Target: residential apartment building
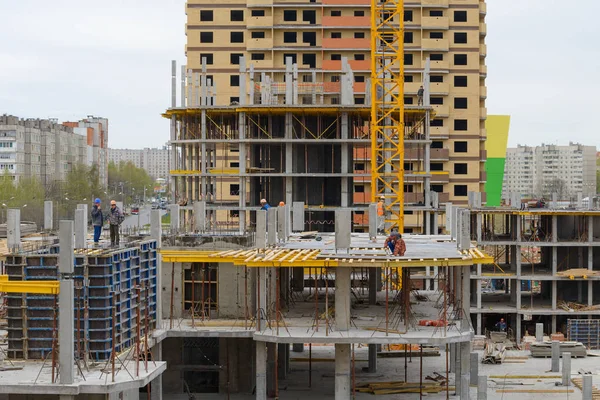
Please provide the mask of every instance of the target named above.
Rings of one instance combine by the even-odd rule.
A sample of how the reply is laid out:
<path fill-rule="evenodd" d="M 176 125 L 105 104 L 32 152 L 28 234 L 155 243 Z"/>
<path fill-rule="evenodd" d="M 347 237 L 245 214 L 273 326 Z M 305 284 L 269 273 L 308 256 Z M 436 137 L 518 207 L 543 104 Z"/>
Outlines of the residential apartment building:
<path fill-rule="evenodd" d="M 583 145 L 575 143 L 570 143 L 566 146 L 550 145 L 543 145 L 533 147 L 520 145 L 515 148 L 508 148 L 507 150 L 503 188 L 503 195 L 507 196 L 509 192 L 517 192 L 526 197 L 548 197 L 554 192 L 558 193 L 560 200 L 569 200 L 579 193 L 584 197 L 596 195 L 596 147 Z"/>
<path fill-rule="evenodd" d="M 107 152 L 108 146 L 108 119 L 91 116 L 88 116 L 87 118 L 77 122 L 63 122 L 64 125 L 72 127 L 75 133 L 80 135 L 86 137 L 87 145 L 86 163 L 88 166 L 97 165 L 99 172 L 100 181 L 105 187 L 108 183 L 108 156 Z"/>
<path fill-rule="evenodd" d="M 109 161 L 118 164 L 122 162 L 130 162 L 137 167 L 145 170 L 152 178 L 157 179 L 161 178 L 166 179 L 169 174 L 169 151 L 165 145 L 161 148 L 127 149 L 109 149 L 108 154 Z"/>
<path fill-rule="evenodd" d="M 54 119 L 21 119 L 15 116 L 3 115 L 0 119 L 0 170 L 6 171 L 17 180 L 23 177 L 33 177 L 39 179 L 43 184 L 48 185 L 55 181 L 65 180 L 68 173 L 75 166 L 79 164 L 98 167 L 101 185 L 107 185 L 107 165 L 104 151 L 107 138 L 107 119 L 101 119 L 102 128 L 90 126 L 83 128 L 79 124 L 88 124 L 89 119 L 78 122 L 66 122 L 62 124 Z"/>
<path fill-rule="evenodd" d="M 273 96 L 272 104 L 285 103 L 285 62 L 289 59 L 296 64 L 299 104 L 310 104 L 310 91 L 317 92 L 318 102 L 325 105 L 340 104 L 340 75 L 343 71 L 342 59 L 347 59 L 352 72 L 353 87 L 352 104 L 369 108 L 370 98 L 371 50 L 370 35 L 370 0 L 308 0 L 292 3 L 276 0 L 239 2 L 235 0 L 226 0 L 217 6 L 208 0 L 189 0 L 187 4 L 186 45 L 187 60 L 185 85 L 195 85 L 191 74 L 201 73 L 204 60 L 209 97 L 208 104 L 218 106 L 234 105 L 240 102 L 240 93 L 257 94 L 267 82 Z M 486 158 L 485 142 L 486 98 L 486 3 L 479 0 L 423 0 L 404 3 L 405 89 L 405 103 L 408 108 L 418 105 L 417 93 L 425 78 L 426 60 L 430 60 L 429 95 L 435 118 L 430 121 L 430 173 L 423 164 L 423 150 L 407 150 L 404 168 L 409 172 L 405 181 L 405 197 L 408 203 L 423 204 L 425 199 L 423 176 L 431 176 L 430 189 L 439 193 L 440 203 L 466 204 L 468 192 L 484 192 L 486 177 L 484 166 Z M 365 205 L 370 202 L 370 179 L 354 179 L 354 205 Z M 353 170 L 370 173 L 370 150 L 366 148 L 354 153 Z M 407 211 L 405 221 L 406 232 L 418 232 L 423 222 L 416 212 Z M 251 67 L 254 74 L 254 79 L 240 79 L 240 62 L 244 58 L 244 71 Z M 230 167 L 219 161 L 227 157 L 217 154 L 215 169 Z M 235 189 L 227 191 L 227 200 L 235 200 Z M 187 88 L 187 98 L 200 95 Z"/>

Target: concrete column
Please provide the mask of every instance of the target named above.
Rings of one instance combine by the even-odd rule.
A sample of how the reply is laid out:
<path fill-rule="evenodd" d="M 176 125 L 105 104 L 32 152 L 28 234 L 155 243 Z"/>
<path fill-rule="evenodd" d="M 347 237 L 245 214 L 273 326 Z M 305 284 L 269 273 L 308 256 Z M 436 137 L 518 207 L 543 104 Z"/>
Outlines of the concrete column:
<path fill-rule="evenodd" d="M 551 223 L 552 231 L 551 236 L 552 234 L 552 242 L 555 243 L 558 241 L 558 222 L 556 214 L 551 217 Z"/>
<path fill-rule="evenodd" d="M 380 268 L 368 268 L 368 283 L 369 305 L 375 305 L 377 302 L 378 280 L 378 272 L 380 275 Z"/>
<path fill-rule="evenodd" d="M 556 315 L 552 315 L 551 320 L 551 333 L 556 333 L 557 329 L 557 319 Z"/>
<path fill-rule="evenodd" d="M 53 202 L 51 201 L 45 201 L 44 204 L 44 230 L 48 231 L 52 231 L 53 229 Z"/>
<path fill-rule="evenodd" d="M 279 343 L 278 346 L 277 356 L 278 360 L 278 380 L 287 379 L 287 375 L 288 367 L 287 369 L 290 347 L 289 349 L 289 344 L 285 343 Z"/>
<path fill-rule="evenodd" d="M 349 150 L 349 146 L 347 139 L 349 138 L 348 113 L 345 112 L 341 114 L 341 124 L 340 128 L 341 138 L 341 174 L 348 174 L 350 171 L 350 157 L 351 153 Z M 350 179 L 346 176 L 341 176 L 341 207 L 348 207 L 350 202 L 349 183 Z"/>
<path fill-rule="evenodd" d="M 343 251 L 348 252 L 351 245 L 351 214 L 350 210 L 344 209 L 339 209 L 335 211 L 335 246 L 336 252 Z"/>
<path fill-rule="evenodd" d="M 559 372 L 560 368 L 560 342 L 558 341 L 552 341 L 552 351 L 551 368 L 551 372 Z"/>
<path fill-rule="evenodd" d="M 20 220 L 21 222 L 20 213 L 20 209 L 8 209 L 7 214 L 7 242 L 8 250 L 12 252 L 18 252 L 21 247 L 21 243 Z"/>
<path fill-rule="evenodd" d="M 194 220 L 194 230 L 202 233 L 206 231 L 206 201 L 197 201 L 193 204 Z"/>
<path fill-rule="evenodd" d="M 59 232 L 60 247 L 59 254 L 59 268 L 60 278 L 59 306 L 60 310 L 58 323 L 59 327 L 59 351 L 60 384 L 72 384 L 74 380 L 74 329 L 73 325 L 74 319 L 74 286 L 72 276 L 74 269 L 74 263 L 73 259 L 74 249 L 73 237 L 74 231 L 74 226 L 73 221 L 60 221 Z"/>
<path fill-rule="evenodd" d="M 277 242 L 277 207 L 272 207 L 267 210 L 267 246 L 274 246 Z"/>
<path fill-rule="evenodd" d="M 267 211 L 260 210 L 256 212 L 256 226 L 255 245 L 257 249 L 265 249 L 267 246 Z"/>
<path fill-rule="evenodd" d="M 304 207 L 304 202 L 292 202 L 292 224 L 294 232 L 300 232 L 304 230 L 305 225 L 305 221 L 304 214 L 305 214 Z"/>
<path fill-rule="evenodd" d="M 288 203 L 283 206 L 279 206 L 276 208 L 277 212 L 277 223 L 278 241 L 280 242 L 288 240 L 289 234 L 289 219 L 290 215 L 289 211 L 290 209 Z"/>
<path fill-rule="evenodd" d="M 536 342 L 540 343 L 543 342 L 544 327 L 543 323 L 536 323 L 536 329 L 535 334 L 536 338 Z"/>
<path fill-rule="evenodd" d="M 471 353 L 470 354 L 470 376 L 471 384 L 476 385 L 478 385 L 478 376 L 479 378 L 478 371 L 478 365 L 479 367 L 478 358 L 478 353 L 473 352 Z"/>
<path fill-rule="evenodd" d="M 369 222 L 369 237 L 371 240 L 375 240 L 377 236 L 378 215 L 377 214 L 377 205 L 376 203 L 373 203 L 369 204 L 368 212 Z"/>
<path fill-rule="evenodd" d="M 477 400 L 487 400 L 487 376 L 478 376 L 477 393 Z"/>
<path fill-rule="evenodd" d="M 377 345 L 375 344 L 369 344 L 368 347 L 368 371 L 369 373 L 373 373 L 377 372 Z"/>
<path fill-rule="evenodd" d="M 569 386 L 570 384 L 571 370 L 571 354 L 570 352 L 566 352 L 562 354 L 563 367 L 562 374 L 562 385 L 565 386 Z"/>
<path fill-rule="evenodd" d="M 351 344 L 335 344 L 335 400 L 349 400 L 351 396 Z"/>
<path fill-rule="evenodd" d="M 592 400 L 593 386 L 592 375 L 590 374 L 585 374 L 584 376 L 583 374 L 582 385 L 582 400 Z"/>
<path fill-rule="evenodd" d="M 267 368 L 267 350 L 265 342 L 256 342 L 256 400 L 267 400 L 267 378 L 266 374 Z"/>
<path fill-rule="evenodd" d="M 451 358 L 453 366 L 455 379 L 455 395 L 460 396 L 461 392 L 462 382 L 461 378 L 462 374 L 460 358 L 461 354 L 460 347 L 460 343 L 454 343 L 451 347 Z"/>
<path fill-rule="evenodd" d="M 155 378 L 155 379 L 151 381 L 151 387 L 150 385 L 151 393 L 151 400 L 162 400 L 162 373 Z M 152 359 L 155 361 L 162 361 L 162 342 L 159 342 L 151 349 L 152 353 Z"/>
<path fill-rule="evenodd" d="M 521 325 L 522 327 L 522 315 L 520 314 L 516 314 L 516 318 L 515 337 L 517 345 L 520 345 L 521 343 L 522 330 Z"/>
<path fill-rule="evenodd" d="M 339 331 L 348 331 L 350 328 L 350 305 L 351 273 L 351 269 L 349 268 L 339 267 L 341 268 L 336 268 L 335 275 L 335 319 L 336 329 Z"/>
<path fill-rule="evenodd" d="M 84 249 L 86 246 L 87 227 L 85 223 L 85 211 L 79 208 L 75 210 L 75 249 Z"/>
<path fill-rule="evenodd" d="M 460 378 L 461 382 L 460 389 L 460 396 L 461 400 L 469 400 L 470 380 L 470 363 L 471 359 L 470 342 L 462 342 L 459 344 L 460 348 Z"/>
<path fill-rule="evenodd" d="M 171 230 L 174 234 L 179 232 L 180 224 L 180 206 L 177 204 L 171 204 L 167 207 L 169 207 L 170 219 L 170 226 Z"/>

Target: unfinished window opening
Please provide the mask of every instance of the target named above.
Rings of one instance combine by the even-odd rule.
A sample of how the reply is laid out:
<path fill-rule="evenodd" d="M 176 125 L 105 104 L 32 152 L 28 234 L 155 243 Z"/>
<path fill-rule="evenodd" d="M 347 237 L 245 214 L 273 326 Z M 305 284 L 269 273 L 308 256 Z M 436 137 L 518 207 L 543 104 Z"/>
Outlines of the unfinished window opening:
<path fill-rule="evenodd" d="M 405 54 L 404 57 L 404 65 L 413 65 L 413 55 L 411 54 Z"/>
<path fill-rule="evenodd" d="M 413 43 L 413 32 L 405 31 L 404 34 L 404 43 L 411 44 L 409 43 Z"/>
<path fill-rule="evenodd" d="M 231 196 L 235 196 L 239 195 L 240 184 L 231 184 L 229 185 L 230 189 L 229 191 Z"/>
<path fill-rule="evenodd" d="M 308 22 L 313 25 L 316 24 L 316 12 L 313 10 L 304 10 L 303 13 L 303 21 Z"/>
<path fill-rule="evenodd" d="M 230 86 L 239 86 L 239 77 L 240 79 L 239 75 L 231 75 L 230 78 Z"/>
<path fill-rule="evenodd" d="M 354 99 L 354 103 L 358 105 L 362 105 L 365 104 L 365 98 L 361 96 L 355 96 Z"/>
<path fill-rule="evenodd" d="M 405 162 L 404 165 L 404 170 L 407 171 L 413 171 L 414 169 L 413 163 L 409 162 Z"/>
<path fill-rule="evenodd" d="M 444 76 L 442 75 L 431 75 L 430 78 L 430 82 L 433 83 L 443 83 L 444 81 Z"/>
<path fill-rule="evenodd" d="M 230 162 L 230 167 L 233 168 L 239 168 L 239 162 Z"/>
<path fill-rule="evenodd" d="M 459 44 L 467 44 L 467 33 L 465 32 L 455 32 L 454 35 L 454 43 Z"/>
<path fill-rule="evenodd" d="M 284 10 L 283 14 L 284 20 L 284 21 L 288 22 L 297 21 L 297 11 L 295 10 Z"/>
<path fill-rule="evenodd" d="M 442 119 L 435 119 L 431 121 L 430 124 L 431 127 L 443 127 L 444 125 L 444 120 Z"/>
<path fill-rule="evenodd" d="M 465 163 L 455 163 L 454 166 L 454 174 L 460 175 L 464 175 L 468 174 L 468 165 Z"/>
<path fill-rule="evenodd" d="M 355 59 L 353 60 L 361 61 L 365 60 L 365 55 L 363 54 L 354 54 L 353 58 Z"/>
<path fill-rule="evenodd" d="M 443 141 L 432 141 L 430 148 L 435 149 L 442 149 L 443 147 Z"/>
<path fill-rule="evenodd" d="M 206 65 L 213 65 L 213 63 L 214 57 L 212 53 L 201 53 L 200 56 L 200 63 L 202 66 L 203 58 L 205 59 Z"/>
<path fill-rule="evenodd" d="M 308 65 L 310 69 L 311 68 L 316 68 L 316 54 L 312 53 L 306 53 L 302 55 L 302 64 L 304 65 Z"/>
<path fill-rule="evenodd" d="M 430 100 L 430 104 L 433 105 L 443 105 L 444 103 L 444 98 L 442 97 L 431 97 Z"/>
<path fill-rule="evenodd" d="M 454 185 L 454 196 L 460 197 L 464 196 L 468 196 L 467 195 L 468 188 L 467 190 L 467 185 Z"/>
<path fill-rule="evenodd" d="M 229 213 L 229 217 L 232 218 L 239 218 L 239 210 L 230 210 Z"/>
<path fill-rule="evenodd" d="M 365 186 L 363 185 L 355 185 L 355 190 L 354 188 L 355 193 L 364 193 Z"/>
<path fill-rule="evenodd" d="M 455 141 L 454 144 L 454 152 L 457 153 L 464 153 L 468 152 L 468 142 L 466 141 Z"/>
<path fill-rule="evenodd" d="M 430 39 L 443 39 L 444 37 L 444 33 L 442 32 L 430 32 Z"/>
<path fill-rule="evenodd" d="M 365 82 L 365 76 L 361 75 L 355 75 L 354 77 L 354 81 L 357 82 Z"/>
<path fill-rule="evenodd" d="M 467 54 L 455 54 L 454 57 L 454 64 L 456 65 L 460 65 L 462 66 L 467 65 Z"/>
<path fill-rule="evenodd" d="M 234 22 L 239 22 L 244 20 L 244 11 L 242 10 L 231 10 L 230 13 L 230 20 Z"/>
<path fill-rule="evenodd" d="M 456 10 L 458 11 L 454 11 L 454 22 L 467 22 L 467 11 L 461 10 Z"/>
<path fill-rule="evenodd" d="M 414 185 L 404 185 L 404 193 L 413 193 L 414 191 Z"/>
<path fill-rule="evenodd" d="M 414 81 L 414 76 L 412 75 L 404 75 L 404 82 L 411 83 Z"/>
<path fill-rule="evenodd" d="M 356 10 L 355 12 L 354 10 L 354 16 L 357 17 L 364 17 L 364 11 L 360 10 Z"/>
<path fill-rule="evenodd" d="M 251 33 L 251 37 L 254 39 L 262 39 L 266 37 L 266 33 L 263 31 L 255 31 Z"/>
<path fill-rule="evenodd" d="M 340 76 L 336 75 L 330 77 L 330 81 L 334 83 L 340 82 Z"/>
<path fill-rule="evenodd" d="M 432 184 L 430 187 L 432 192 L 433 191 L 439 193 L 443 193 L 443 185 L 441 184 Z"/>
<path fill-rule="evenodd" d="M 430 10 L 429 15 L 431 17 L 443 17 L 444 15 L 443 10 Z"/>
<path fill-rule="evenodd" d="M 232 96 L 231 98 L 230 96 L 230 105 L 238 105 L 239 103 L 240 98 L 236 96 Z M 213 165 L 210 166 L 213 167 Z M 213 105 L 215 104 L 210 104 Z"/>
<path fill-rule="evenodd" d="M 331 10 L 330 16 L 331 15 L 333 17 L 341 17 L 341 10 Z"/>
<path fill-rule="evenodd" d="M 331 38 L 334 39 L 341 39 L 342 37 L 342 33 L 340 32 L 331 32 Z"/>
<path fill-rule="evenodd" d="M 336 96 L 331 98 L 331 104 L 332 104 L 336 105 L 340 103 L 339 97 Z"/>
<path fill-rule="evenodd" d="M 291 32 L 287 31 L 289 32 L 284 32 L 283 39 L 284 37 L 284 43 L 296 43 L 297 41 L 297 32 Z"/>
<path fill-rule="evenodd" d="M 244 41 L 244 33 L 242 32 L 231 32 L 230 35 L 230 42 L 233 43 L 243 43 Z"/>
<path fill-rule="evenodd" d="M 332 54 L 331 56 L 331 60 L 340 61 L 341 59 L 341 54 Z"/>
<path fill-rule="evenodd" d="M 430 163 L 430 170 L 433 171 L 443 171 L 443 163 Z"/>
<path fill-rule="evenodd" d="M 230 54 L 230 63 L 234 65 L 239 65 L 240 63 L 240 58 L 243 57 L 243 54 L 237 53 L 234 53 Z"/>
<path fill-rule="evenodd" d="M 201 32 L 200 35 L 200 42 L 203 43 L 213 43 L 213 32 Z"/>
<path fill-rule="evenodd" d="M 202 315 L 203 307 L 206 314 L 211 310 L 217 310 L 217 286 L 218 270 L 215 263 L 192 263 L 190 269 L 184 269 L 184 310 L 191 310 L 192 304 L 192 270 L 194 273 L 193 279 L 194 283 L 194 308 L 197 315 Z M 203 292 L 204 297 L 201 296 Z"/>
<path fill-rule="evenodd" d="M 200 11 L 200 21 L 207 22 L 213 21 L 214 17 L 213 11 L 211 10 L 204 10 Z"/>
<path fill-rule="evenodd" d="M 265 15 L 265 10 L 252 10 L 251 12 L 251 16 L 254 17 L 264 17 Z"/>
<path fill-rule="evenodd" d="M 265 53 L 252 53 L 251 56 L 251 60 L 257 61 L 264 60 L 265 60 Z"/>
<path fill-rule="evenodd" d="M 413 20 L 413 11 L 411 10 L 405 10 L 404 13 L 404 19 L 403 17 L 404 22 L 412 22 Z"/>
<path fill-rule="evenodd" d="M 457 109 L 467 109 L 468 107 L 468 103 L 467 98 L 458 97 L 454 99 L 454 108 Z"/>
<path fill-rule="evenodd" d="M 414 101 L 412 97 L 406 96 L 404 98 L 404 104 L 406 105 L 410 105 L 414 104 Z"/>
<path fill-rule="evenodd" d="M 365 33 L 363 32 L 355 32 L 354 34 L 354 38 L 357 39 L 361 39 L 365 38 Z"/>
<path fill-rule="evenodd" d="M 468 129 L 468 123 L 466 119 L 458 119 L 454 120 L 454 130 L 457 131 L 467 131 Z"/>
<path fill-rule="evenodd" d="M 467 87 L 467 82 L 468 84 L 467 77 L 468 76 L 454 76 L 454 86 L 457 87 Z"/>
<path fill-rule="evenodd" d="M 357 171 L 364 171 L 365 169 L 365 164 L 363 163 L 356 163 L 354 169 Z"/>
<path fill-rule="evenodd" d="M 444 57 L 443 53 L 433 53 L 431 54 L 430 55 L 430 60 L 433 61 L 443 61 Z"/>
<path fill-rule="evenodd" d="M 303 32 L 303 43 L 307 43 L 311 45 L 309 46 L 316 46 L 316 32 Z"/>

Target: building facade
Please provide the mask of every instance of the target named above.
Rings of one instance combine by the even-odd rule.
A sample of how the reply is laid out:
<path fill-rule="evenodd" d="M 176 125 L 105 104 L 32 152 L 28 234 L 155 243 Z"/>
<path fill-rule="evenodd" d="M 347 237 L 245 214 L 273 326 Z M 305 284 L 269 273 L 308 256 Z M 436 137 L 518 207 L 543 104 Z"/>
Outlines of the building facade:
<path fill-rule="evenodd" d="M 144 169 L 153 179 L 166 179 L 169 174 L 169 151 L 165 145 L 161 148 L 127 149 L 109 149 L 108 154 L 109 161 L 118 164 L 122 162 L 130 162 L 137 167 Z"/>
<path fill-rule="evenodd" d="M 89 166 L 97 166 L 100 178 L 100 183 L 105 187 L 107 183 L 107 170 L 106 151 L 108 120 L 95 118 L 96 122 L 91 122 L 90 118 L 77 122 L 69 122 L 61 123 L 53 119 L 21 119 L 15 116 L 3 115 L 0 119 L 0 170 L 5 171 L 17 180 L 26 177 L 32 177 L 38 179 L 43 185 L 48 185 L 55 181 L 63 181 L 74 166 L 81 164 Z"/>
<path fill-rule="evenodd" d="M 575 143 L 570 143 L 566 146 L 550 145 L 544 145 L 533 147 L 520 145 L 515 148 L 507 148 L 505 175 L 503 186 L 503 195 L 507 196 L 509 192 L 517 192 L 526 197 L 550 197 L 552 193 L 557 193 L 560 200 L 569 200 L 576 197 L 579 192 L 584 198 L 596 195 L 596 147 L 583 145 Z"/>
<path fill-rule="evenodd" d="M 285 104 L 285 82 L 286 60 L 292 60 L 298 85 L 298 104 L 311 104 L 311 97 L 324 105 L 342 104 L 340 74 L 344 72 L 344 58 L 352 72 L 352 104 L 369 106 L 371 65 L 370 14 L 371 1 L 365 0 L 340 0 L 304 1 L 292 4 L 275 0 L 242 4 L 233 0 L 227 0 L 217 7 L 209 0 L 189 0 L 187 4 L 187 58 L 185 88 L 188 105 L 201 95 L 191 88 L 203 84 L 194 82 L 192 76 L 202 72 L 204 63 L 208 105 L 223 106 L 239 104 L 241 93 L 257 97 L 268 84 L 272 103 Z M 466 204 L 468 192 L 485 192 L 486 96 L 486 3 L 479 0 L 423 0 L 405 3 L 404 20 L 405 103 L 407 107 L 418 105 L 418 89 L 424 84 L 427 58 L 430 62 L 429 95 L 435 118 L 430 121 L 430 172 L 423 164 L 421 151 L 407 151 L 405 162 L 405 190 L 408 203 L 424 204 L 426 189 L 422 179 L 427 174 L 430 178 L 430 189 L 439 193 L 440 203 Z M 353 181 L 354 205 L 370 203 L 370 179 L 357 178 Z M 369 173 L 370 149 L 357 152 L 352 162 L 354 171 Z M 405 219 L 406 231 L 422 232 L 423 220 L 418 213 L 408 214 Z M 240 79 L 240 67 L 254 71 L 255 79 Z M 216 164 L 227 156 L 217 154 Z M 363 220 L 357 224 L 364 226 L 367 222 Z M 242 104 L 253 104 L 246 99 Z M 228 196 L 236 190 L 227 190 Z M 214 165 L 221 169 L 229 166 Z"/>

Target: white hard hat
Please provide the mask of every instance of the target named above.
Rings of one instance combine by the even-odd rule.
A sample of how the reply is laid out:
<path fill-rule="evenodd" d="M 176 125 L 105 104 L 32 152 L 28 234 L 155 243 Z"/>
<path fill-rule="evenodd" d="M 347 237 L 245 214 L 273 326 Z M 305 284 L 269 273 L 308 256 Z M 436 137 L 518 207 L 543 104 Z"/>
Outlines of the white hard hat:
<path fill-rule="evenodd" d="M 263 203 L 267 203 L 266 199 L 261 199 L 260 201 L 261 205 Z"/>
<path fill-rule="evenodd" d="M 380 195 L 380 199 L 384 200 L 385 198 L 386 197 L 382 195 L 381 197 Z"/>

